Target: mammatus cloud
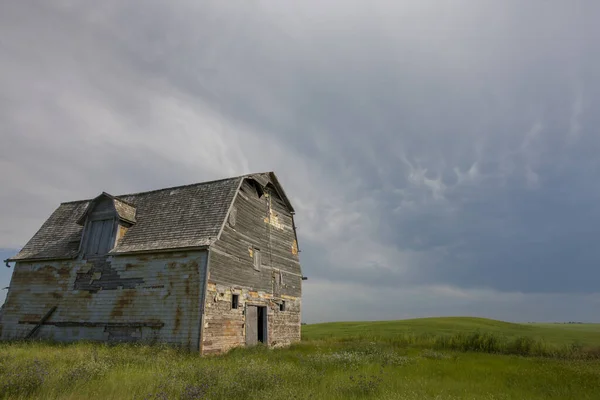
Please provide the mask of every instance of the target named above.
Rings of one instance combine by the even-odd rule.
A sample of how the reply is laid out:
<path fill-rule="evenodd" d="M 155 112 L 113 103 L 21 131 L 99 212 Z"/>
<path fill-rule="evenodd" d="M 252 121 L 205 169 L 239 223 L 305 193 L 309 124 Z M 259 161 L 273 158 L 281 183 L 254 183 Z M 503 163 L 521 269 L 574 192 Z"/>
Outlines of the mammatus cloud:
<path fill-rule="evenodd" d="M 533 319 L 596 319 L 599 250 L 593 243 L 600 232 L 598 206 L 600 191 L 592 183 L 598 174 L 599 117 L 592 112 L 600 96 L 596 23 L 598 6 L 589 2 L 487 2 L 457 1 L 441 5 L 418 2 L 332 2 L 328 8 L 313 0 L 292 4 L 270 1 L 228 2 L 179 0 L 174 2 L 13 2 L 0 6 L 0 124 L 2 146 L 0 184 L 0 248 L 21 247 L 60 201 L 93 197 L 103 190 L 117 194 L 275 169 L 296 207 L 306 287 L 305 320 L 388 318 L 425 315 L 472 314 L 516 320 Z M 386 306 L 377 302 L 386 295 Z"/>

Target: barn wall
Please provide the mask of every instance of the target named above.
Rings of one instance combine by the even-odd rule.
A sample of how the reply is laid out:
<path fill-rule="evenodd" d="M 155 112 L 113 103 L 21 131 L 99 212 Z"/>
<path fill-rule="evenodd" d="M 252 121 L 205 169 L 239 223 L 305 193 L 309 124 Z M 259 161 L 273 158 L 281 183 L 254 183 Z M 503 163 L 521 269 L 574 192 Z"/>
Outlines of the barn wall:
<path fill-rule="evenodd" d="M 300 340 L 301 318 L 301 270 L 292 216 L 282 200 L 273 192 L 260 196 L 249 181 L 244 181 L 232 209 L 234 217 L 229 219 L 226 223 L 220 239 L 213 244 L 210 251 L 209 272 L 203 331 L 203 353 L 210 353 L 228 350 L 233 347 L 245 345 L 245 319 L 244 308 L 246 304 L 264 305 L 268 306 L 268 339 L 271 346 L 286 345 Z M 231 310 L 231 290 L 240 294 L 240 309 Z M 258 270 L 254 269 L 253 256 L 255 249 L 260 249 L 262 264 Z M 279 311 L 279 302 L 286 300 L 286 311 Z"/>
<path fill-rule="evenodd" d="M 279 304 L 281 297 L 275 298 L 272 293 L 251 290 L 247 288 L 225 286 L 209 283 L 207 287 L 206 306 L 204 325 L 202 349 L 203 354 L 221 353 L 236 347 L 245 345 L 245 310 L 248 305 L 267 306 L 268 345 L 274 347 L 285 346 L 300 340 L 300 299 L 296 297 L 282 296 L 286 303 L 286 311 L 280 311 Z M 237 310 L 232 308 L 232 294 L 238 294 L 239 302 Z"/>
<path fill-rule="evenodd" d="M 199 350 L 201 295 L 205 279 L 207 251 L 184 252 L 115 257 L 111 260 L 56 262 L 18 262 L 15 266 L 4 309 L 0 339 L 23 338 L 47 311 L 56 305 L 57 309 L 36 333 L 35 337 L 63 341 L 72 341 L 81 339 L 105 341 L 159 341 L 183 346 L 192 350 Z"/>

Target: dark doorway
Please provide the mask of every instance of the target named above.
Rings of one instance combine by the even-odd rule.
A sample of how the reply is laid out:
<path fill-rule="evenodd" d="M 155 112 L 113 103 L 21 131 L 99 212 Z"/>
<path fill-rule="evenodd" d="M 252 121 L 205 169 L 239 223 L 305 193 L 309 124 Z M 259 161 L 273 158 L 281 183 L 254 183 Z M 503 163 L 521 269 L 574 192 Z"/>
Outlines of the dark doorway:
<path fill-rule="evenodd" d="M 246 313 L 246 345 L 254 345 L 260 342 L 265 344 L 267 341 L 267 312 L 266 307 L 258 306 L 247 306 Z"/>
<path fill-rule="evenodd" d="M 257 320 L 258 328 L 258 341 L 264 343 L 266 343 L 266 307 L 257 307 L 258 309 L 258 322 Z"/>

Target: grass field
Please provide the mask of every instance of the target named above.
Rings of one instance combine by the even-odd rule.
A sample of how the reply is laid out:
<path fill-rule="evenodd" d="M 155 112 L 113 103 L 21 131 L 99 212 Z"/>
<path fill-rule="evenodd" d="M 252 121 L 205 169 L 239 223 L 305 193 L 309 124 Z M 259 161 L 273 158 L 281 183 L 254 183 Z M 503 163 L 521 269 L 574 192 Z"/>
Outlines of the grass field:
<path fill-rule="evenodd" d="M 164 346 L 105 345 L 86 343 L 63 345 L 44 343 L 0 343 L 0 398 L 88 399 L 92 398 L 115 399 L 344 399 L 348 398 L 397 399 L 597 399 L 600 385 L 600 325 L 507 324 L 503 322 L 470 318 L 434 318 L 403 321 L 303 325 L 303 341 L 286 349 L 271 350 L 261 347 L 234 350 L 223 356 L 203 358 Z"/>
<path fill-rule="evenodd" d="M 463 317 L 447 317 L 443 318 L 425 318 L 394 321 L 328 323 L 309 325 L 303 331 L 303 338 L 311 340 L 332 338 L 336 339 L 350 338 L 355 339 L 368 338 L 380 340 L 398 339 L 398 336 L 438 336 L 475 333 L 473 332 L 489 333 L 508 339 L 514 339 L 520 337 L 527 337 L 553 345 L 569 345 L 575 343 L 587 346 L 600 346 L 600 324 L 519 324 L 481 318 Z"/>

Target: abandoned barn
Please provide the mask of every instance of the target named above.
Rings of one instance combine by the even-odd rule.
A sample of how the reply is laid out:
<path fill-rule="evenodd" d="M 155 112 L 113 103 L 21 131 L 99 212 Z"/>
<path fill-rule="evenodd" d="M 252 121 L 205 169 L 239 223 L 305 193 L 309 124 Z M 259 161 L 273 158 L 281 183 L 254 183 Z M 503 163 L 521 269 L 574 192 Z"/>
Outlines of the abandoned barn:
<path fill-rule="evenodd" d="M 302 277 L 293 208 L 274 172 L 266 172 L 140 193 L 114 196 L 103 192 L 94 199 L 61 203 L 20 252 L 5 262 L 15 264 L 0 323 L 0 338 L 4 340 L 33 337 L 66 342 L 79 340 L 165 342 L 205 354 L 223 352 L 233 347 L 263 343 L 269 346 L 284 346 L 300 340 Z"/>

